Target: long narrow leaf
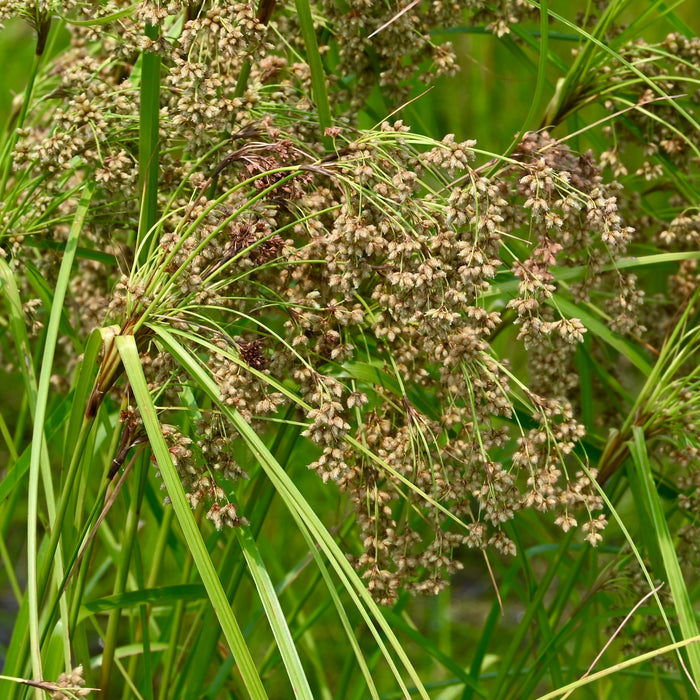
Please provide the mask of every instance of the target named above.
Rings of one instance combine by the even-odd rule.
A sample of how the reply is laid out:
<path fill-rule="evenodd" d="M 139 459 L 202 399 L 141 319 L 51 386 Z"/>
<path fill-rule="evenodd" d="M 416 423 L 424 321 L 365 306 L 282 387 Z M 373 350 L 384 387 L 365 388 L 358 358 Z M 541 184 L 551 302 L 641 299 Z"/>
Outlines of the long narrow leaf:
<path fill-rule="evenodd" d="M 246 529 L 237 529 L 236 534 L 246 560 L 250 574 L 254 581 L 271 627 L 296 697 L 313 700 L 313 696 L 305 674 L 278 598 L 268 572 L 265 566 L 252 534 Z"/>
<path fill-rule="evenodd" d="M 223 631 L 239 669 L 244 683 L 252 700 L 265 700 L 267 695 L 235 616 L 229 603 L 185 495 L 184 490 L 163 435 L 142 368 L 134 336 L 117 336 L 116 343 L 146 429 L 150 443 L 177 518 L 208 595 L 215 609 Z"/>
<path fill-rule="evenodd" d="M 635 472 L 645 498 L 647 509 L 651 516 L 654 532 L 657 538 L 678 618 L 681 631 L 685 639 L 697 638 L 700 634 L 694 609 L 681 569 L 676 551 L 659 495 L 655 486 L 647 452 L 644 433 L 641 427 L 633 426 L 633 439 L 629 446 L 635 468 Z M 687 649 L 691 670 L 696 686 L 700 686 L 700 647 L 691 644 Z"/>
<path fill-rule="evenodd" d="M 64 300 L 69 284 L 78 241 L 95 187 L 94 181 L 87 180 L 69 235 L 60 269 L 52 302 L 41 366 L 34 419 L 29 475 L 28 516 L 28 582 L 27 593 L 29 609 L 29 628 L 32 669 L 36 679 L 42 679 L 42 669 L 40 649 L 39 612 L 39 596 L 44 593 L 38 590 L 37 541 L 38 513 L 38 492 L 40 473 L 43 469 L 46 478 L 50 480 L 49 466 L 47 457 L 44 428 L 54 358 Z M 57 562 L 60 567 L 60 555 Z"/>
<path fill-rule="evenodd" d="M 300 26 L 306 49 L 307 61 L 310 67 L 313 96 L 316 106 L 320 127 L 324 131 L 323 140 L 327 149 L 332 148 L 332 140 L 325 134 L 325 130 L 332 125 L 331 110 L 326 85 L 326 78 L 316 36 L 314 25 L 308 0 L 296 0 L 296 7 Z"/>

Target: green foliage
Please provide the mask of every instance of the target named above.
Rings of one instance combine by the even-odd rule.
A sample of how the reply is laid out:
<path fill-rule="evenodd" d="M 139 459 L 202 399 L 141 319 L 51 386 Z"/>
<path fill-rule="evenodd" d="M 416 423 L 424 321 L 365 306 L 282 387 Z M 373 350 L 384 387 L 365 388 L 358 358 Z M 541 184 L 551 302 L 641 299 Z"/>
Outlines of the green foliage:
<path fill-rule="evenodd" d="M 81 697 L 164 698 L 426 698 L 697 697 L 700 678 L 698 611 L 700 548 L 700 408 L 698 307 L 700 42 L 693 3 L 573 2 L 319 2 L 43 2 L 8 0 L 0 10 L 0 62 L 5 70 L 0 106 L 0 352 L 3 370 L 0 418 L 0 546 L 4 641 L 0 698 Z"/>

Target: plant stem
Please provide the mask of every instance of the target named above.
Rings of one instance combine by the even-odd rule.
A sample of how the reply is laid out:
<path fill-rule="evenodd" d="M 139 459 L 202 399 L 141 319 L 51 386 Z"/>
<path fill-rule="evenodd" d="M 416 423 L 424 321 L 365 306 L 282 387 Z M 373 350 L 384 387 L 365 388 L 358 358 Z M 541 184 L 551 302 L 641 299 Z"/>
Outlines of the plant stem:
<path fill-rule="evenodd" d="M 122 594 L 125 590 L 134 543 L 139 524 L 140 512 L 149 461 L 146 455 L 142 455 L 138 462 L 136 470 L 137 476 L 127 516 L 113 592 L 114 596 Z M 121 614 L 121 608 L 116 608 L 110 612 L 108 624 L 104 642 L 103 659 L 99 686 L 108 697 L 116 647 L 118 630 Z"/>

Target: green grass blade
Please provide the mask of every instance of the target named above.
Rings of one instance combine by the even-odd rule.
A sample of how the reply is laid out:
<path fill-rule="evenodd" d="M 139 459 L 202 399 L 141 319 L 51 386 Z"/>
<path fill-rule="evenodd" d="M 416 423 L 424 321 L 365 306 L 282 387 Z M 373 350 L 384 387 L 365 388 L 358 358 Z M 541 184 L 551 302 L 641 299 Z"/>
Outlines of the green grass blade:
<path fill-rule="evenodd" d="M 645 504 L 651 516 L 653 531 L 656 535 L 666 574 L 671 590 L 680 628 L 685 640 L 698 637 L 700 633 L 693 604 L 683 576 L 673 540 L 660 498 L 655 485 L 647 451 L 645 436 L 641 427 L 634 426 L 630 450 L 635 469 L 635 474 L 642 488 L 646 503 Z M 691 672 L 696 686 L 700 685 L 700 647 L 691 644 L 687 649 Z"/>
<path fill-rule="evenodd" d="M 531 592 L 527 596 L 527 606 L 516 630 L 513 635 L 507 651 L 499 662 L 499 669 L 493 696 L 498 698 L 506 696 L 508 681 L 514 682 L 519 679 L 512 676 L 514 666 L 524 664 L 524 659 L 517 660 L 517 655 L 521 650 L 527 636 L 530 632 L 547 593 L 564 559 L 568 554 L 568 549 L 575 532 L 572 530 L 563 537 L 552 561 L 549 565 L 546 572 Z"/>
<path fill-rule="evenodd" d="M 48 282 L 40 271 L 31 260 L 27 259 L 23 262 L 26 267 L 27 278 L 47 309 L 52 308 L 54 291 L 50 286 Z M 72 340 L 77 355 L 82 349 L 82 343 L 78 338 L 76 331 L 71 325 L 68 319 L 65 307 L 60 310 L 60 333 Z"/>
<path fill-rule="evenodd" d="M 480 683 L 471 678 L 468 672 L 455 662 L 453 658 L 443 652 L 437 644 L 422 634 L 413 626 L 392 610 L 387 610 L 385 614 L 386 618 L 394 627 L 416 643 L 422 650 L 455 676 L 459 681 L 472 689 L 479 697 L 488 698 L 488 693 L 485 687 Z"/>
<path fill-rule="evenodd" d="M 634 666 L 687 646 L 689 649 L 696 648 L 700 640 L 700 636 L 696 636 L 685 640 L 668 645 L 626 660 L 611 667 L 589 675 L 579 680 L 538 697 L 537 700 L 551 700 L 569 693 L 595 681 L 602 679 L 630 668 Z"/>
<path fill-rule="evenodd" d="M 157 222 L 158 183 L 159 173 L 159 125 L 160 103 L 160 57 L 157 53 L 146 51 L 141 55 L 142 65 L 140 88 L 139 139 L 139 186 L 142 194 L 138 236 L 138 246 L 145 254 L 145 248 L 141 248 L 148 234 Z M 158 39 L 158 29 L 148 24 L 145 30 L 146 36 L 154 41 Z"/>
<path fill-rule="evenodd" d="M 75 448 L 78 443 L 86 406 L 93 386 L 99 354 L 102 347 L 102 339 L 99 329 L 94 329 L 86 343 L 82 358 L 78 364 L 72 401 L 71 412 L 68 428 L 65 438 L 63 459 L 65 464 L 69 463 Z"/>
<path fill-rule="evenodd" d="M 312 90 L 322 134 L 323 143 L 327 151 L 332 151 L 333 145 L 332 139 L 325 134 L 325 130 L 332 125 L 332 119 L 326 84 L 326 77 L 319 49 L 309 2 L 305 0 L 295 0 L 298 18 L 306 49 L 306 54 L 311 73 Z"/>
<path fill-rule="evenodd" d="M 218 618 L 227 641 L 236 661 L 244 683 L 253 700 L 266 700 L 267 695 L 235 616 L 228 601 L 190 507 L 160 427 L 154 404 L 149 392 L 135 341 L 133 336 L 117 336 L 116 343 L 147 432 L 149 440 L 174 510 L 188 546 Z"/>
<path fill-rule="evenodd" d="M 205 588 L 200 584 L 176 584 L 176 585 L 131 591 L 117 595 L 110 595 L 81 604 L 81 620 L 89 614 L 102 613 L 118 608 L 134 608 L 144 604 L 163 605 L 181 601 L 199 600 L 205 598 L 207 593 Z"/>
<path fill-rule="evenodd" d="M 313 700 L 313 696 L 295 645 L 273 585 L 254 539 L 249 530 L 244 528 L 236 528 L 236 535 L 240 544 L 248 566 L 248 570 L 255 584 L 276 641 L 296 697 Z"/>
<path fill-rule="evenodd" d="M 295 520 L 307 543 L 326 585 L 327 590 L 335 606 L 347 638 L 351 646 L 372 699 L 379 700 L 379 695 L 366 660 L 362 652 L 358 638 L 353 629 L 347 613 L 334 586 L 330 573 L 324 563 L 305 523 L 298 513 L 291 511 L 292 516 Z"/>
<path fill-rule="evenodd" d="M 32 669 L 35 678 L 42 679 L 42 668 L 40 648 L 39 611 L 39 597 L 41 592 L 37 589 L 38 579 L 38 568 L 37 564 L 38 546 L 37 540 L 39 512 L 38 495 L 40 472 L 49 470 L 50 466 L 42 458 L 45 454 L 44 425 L 46 414 L 51 377 L 53 373 L 53 362 L 58 336 L 62 310 L 71 277 L 71 271 L 79 238 L 95 187 L 94 181 L 87 180 L 73 224 L 70 230 L 53 297 L 41 365 L 36 404 L 29 471 L 28 523 L 28 580 L 27 593 L 29 609 L 29 628 Z M 37 691 L 37 698 L 42 696 Z"/>
<path fill-rule="evenodd" d="M 523 136 L 533 121 L 537 112 L 547 81 L 547 66 L 549 59 L 549 31 L 548 0 L 542 0 L 540 4 L 540 34 L 539 59 L 537 70 L 537 80 L 528 112 L 519 131 L 515 136 L 504 154 L 506 156 L 510 156 L 521 141 Z"/>
<path fill-rule="evenodd" d="M 12 337 L 15 343 L 18 357 L 18 363 L 25 386 L 25 390 L 30 401 L 30 405 L 34 405 L 36 400 L 36 382 L 32 354 L 23 313 L 21 300 L 15 277 L 10 267 L 4 259 L 0 258 L 0 289 L 4 297 Z"/>
<path fill-rule="evenodd" d="M 604 343 L 616 350 L 625 357 L 647 377 L 651 372 L 652 367 L 642 352 L 628 340 L 622 338 L 609 330 L 605 323 L 597 318 L 581 305 L 577 305 L 558 294 L 554 294 L 552 300 L 552 305 L 563 313 L 567 318 L 578 318 L 592 334 Z"/>

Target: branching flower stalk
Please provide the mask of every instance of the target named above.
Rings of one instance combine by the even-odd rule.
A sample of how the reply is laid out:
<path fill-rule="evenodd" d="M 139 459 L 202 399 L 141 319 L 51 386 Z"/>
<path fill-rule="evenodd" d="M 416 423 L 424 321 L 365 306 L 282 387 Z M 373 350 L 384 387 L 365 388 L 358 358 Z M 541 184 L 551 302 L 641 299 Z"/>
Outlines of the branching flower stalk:
<path fill-rule="evenodd" d="M 136 277 L 126 282 L 126 288 L 136 290 L 141 289 L 145 290 L 139 293 L 140 297 L 134 297 L 134 301 L 129 302 L 130 296 L 125 297 L 126 305 L 127 320 L 122 323 L 122 333 L 127 332 L 141 328 L 145 332 L 150 322 L 150 317 L 162 319 L 166 317 L 173 319 L 178 319 L 177 308 L 187 309 L 186 315 L 181 319 L 193 318 L 196 306 L 192 306 L 192 300 L 197 296 L 201 297 L 204 290 L 200 288 L 196 291 L 191 287 L 185 287 L 186 295 L 179 298 L 181 291 L 180 278 L 186 278 L 193 266 L 197 269 L 202 280 L 208 285 L 214 281 L 205 273 L 209 266 L 195 261 L 206 254 L 208 247 L 212 245 L 217 238 L 221 236 L 226 227 L 235 223 L 237 219 L 243 216 L 258 202 L 264 201 L 277 188 L 285 188 L 298 174 L 308 172 L 309 168 L 294 168 L 293 172 L 286 175 L 278 182 L 260 191 L 260 193 L 247 201 L 242 207 L 234 210 L 224 218 L 206 235 L 199 241 L 195 240 L 193 236 L 198 226 L 216 211 L 217 207 L 222 206 L 228 197 L 235 196 L 246 186 L 254 185 L 258 180 L 263 181 L 271 177 L 275 178 L 289 170 L 282 168 L 263 171 L 260 176 L 244 181 L 241 185 L 234 188 L 220 197 L 213 204 L 207 203 L 205 208 L 197 215 L 192 224 L 183 229 L 181 234 L 177 234 L 178 228 L 175 229 L 177 238 L 174 246 L 162 258 L 161 262 L 151 263 L 138 272 Z M 338 159 L 337 163 L 329 162 L 324 162 L 321 171 L 326 178 L 330 175 L 332 181 L 336 177 L 334 172 L 338 171 L 338 182 L 342 185 L 346 200 L 351 201 L 356 195 L 366 202 L 365 206 L 375 207 L 378 212 L 382 212 L 382 216 L 386 216 L 387 232 L 391 232 L 395 226 L 403 226 L 406 219 L 406 206 L 411 210 L 416 204 L 409 205 L 407 200 L 402 195 L 399 201 L 403 211 L 403 221 L 394 213 L 395 201 L 395 196 L 388 196 L 389 190 L 383 195 L 381 189 L 376 190 L 376 194 L 372 193 L 362 185 L 356 185 L 353 179 L 344 175 L 346 162 L 356 171 L 359 165 L 361 173 L 365 169 L 367 173 L 366 177 L 374 177 L 373 157 L 367 157 L 375 152 L 378 154 L 382 153 L 381 149 L 393 148 L 393 144 L 389 138 L 391 131 L 387 124 L 385 131 L 381 132 L 377 143 L 367 137 L 356 145 L 350 144 L 344 150 L 344 154 Z M 314 389 L 309 396 L 312 406 L 320 400 L 322 404 L 317 408 L 311 408 L 309 415 L 313 418 L 314 422 L 307 435 L 326 444 L 330 438 L 331 445 L 325 449 L 324 456 L 317 466 L 325 472 L 324 478 L 333 478 L 342 484 L 345 478 L 344 473 L 347 469 L 342 460 L 347 459 L 346 449 L 342 449 L 335 444 L 336 439 L 341 438 L 345 432 L 350 426 L 345 419 L 341 418 L 342 406 L 337 400 L 342 394 L 343 390 L 341 385 L 336 380 L 332 380 L 329 376 L 323 378 L 319 377 L 313 381 L 318 383 L 318 389 Z M 450 474 L 450 470 L 445 471 L 444 458 L 440 456 L 439 451 L 435 454 L 431 454 L 432 449 L 429 445 L 439 445 L 437 436 L 444 435 L 444 429 L 430 422 L 426 422 L 422 419 L 417 423 L 409 417 L 415 412 L 404 388 L 400 391 L 403 397 L 399 403 L 394 405 L 392 410 L 400 415 L 407 409 L 405 417 L 411 419 L 406 423 L 405 430 L 410 445 L 413 441 L 414 437 L 424 444 L 428 451 L 424 452 L 422 447 L 418 452 L 411 450 L 413 457 L 409 458 L 408 464 L 414 464 L 409 472 L 411 481 L 423 492 L 432 492 L 436 497 L 444 487 L 438 487 L 435 470 L 431 465 L 425 475 L 419 477 L 415 464 L 416 460 L 420 461 L 427 457 L 428 464 L 436 460 L 443 465 L 442 472 L 446 475 Z M 498 471 L 494 472 L 495 466 L 491 461 L 488 454 L 490 448 L 485 446 L 484 429 L 478 429 L 475 434 L 475 438 L 480 446 L 478 453 L 487 466 L 488 481 L 485 487 L 479 487 L 474 493 L 480 493 L 481 507 L 488 513 L 492 513 L 494 518 L 498 514 L 494 524 L 503 522 L 510 517 L 507 513 L 514 513 L 520 506 L 515 503 L 506 506 L 505 502 L 496 508 L 489 502 L 495 498 L 497 503 L 500 498 L 499 493 L 503 487 L 496 487 L 494 479 L 505 478 L 507 486 L 504 493 L 509 494 L 515 483 L 511 476 L 506 477 L 505 472 L 502 477 L 497 476 Z M 466 165 L 469 157 L 467 148 L 472 145 L 467 146 L 454 144 L 448 139 L 445 144 L 437 147 L 430 151 L 424 161 L 433 168 L 436 163 L 439 168 L 443 158 L 447 158 L 446 162 L 448 171 L 454 171 Z M 524 464 L 530 464 L 530 482 L 534 490 L 531 500 L 524 502 L 530 505 L 538 504 L 546 509 L 555 506 L 558 501 L 553 492 L 548 496 L 543 496 L 541 492 L 544 482 L 540 485 L 532 470 L 534 466 L 533 459 L 537 460 L 538 449 L 530 437 L 530 442 L 525 442 L 521 448 L 525 460 Z M 498 395 L 493 397 L 486 405 L 489 411 L 494 409 L 488 407 L 502 404 L 507 409 L 505 416 L 510 416 L 508 393 L 505 385 L 501 387 L 502 380 L 498 377 L 503 373 L 498 365 L 493 363 L 486 351 L 487 346 L 483 345 L 479 355 L 478 364 L 485 364 L 492 379 L 499 388 Z M 371 507 L 376 514 L 366 521 L 368 530 L 374 533 L 375 540 L 380 521 L 377 517 L 377 508 L 382 499 L 388 498 L 388 496 L 379 491 L 375 481 L 377 477 L 373 477 L 371 490 L 367 490 L 363 487 L 358 493 L 357 507 L 368 499 L 375 504 Z M 470 412 L 468 425 L 476 425 L 481 420 L 479 416 L 481 411 L 479 394 L 473 391 L 473 379 L 468 365 L 461 364 L 463 368 L 457 376 L 447 375 L 453 383 L 457 377 L 461 377 L 461 381 L 467 380 L 466 388 L 472 398 L 470 402 Z M 338 269 L 336 261 L 329 267 L 332 277 L 331 285 L 340 285 L 341 289 L 346 289 L 346 294 L 353 294 L 352 290 L 360 284 L 362 279 L 367 273 L 362 273 L 355 283 L 351 282 L 353 278 L 348 276 L 350 269 L 348 265 L 353 258 L 349 258 L 343 266 L 343 276 L 339 275 L 333 271 Z M 439 312 L 435 315 L 435 310 L 430 310 L 428 304 L 427 313 L 419 307 L 410 313 L 409 319 L 411 323 L 419 322 L 421 318 L 430 319 L 435 318 L 439 324 L 444 322 L 440 320 L 440 314 L 445 313 L 450 320 L 450 324 L 454 324 L 459 315 L 452 311 Z M 303 290 L 304 286 L 301 282 L 300 272 L 308 268 L 310 277 L 306 279 L 313 279 L 317 274 L 314 270 L 314 266 L 308 262 L 309 254 L 305 248 L 299 249 L 303 254 L 303 258 L 299 259 L 292 258 L 296 265 L 297 272 L 292 272 L 292 279 L 296 279 L 299 290 Z M 444 216 L 444 205 L 436 205 L 440 200 L 434 200 L 435 195 L 431 195 L 427 198 L 430 226 L 439 226 L 441 217 Z M 390 327 L 385 331 L 379 331 L 377 338 L 386 338 L 383 342 L 393 355 L 401 346 L 395 346 L 395 342 L 404 331 Z M 392 279 L 401 284 L 402 276 L 407 276 L 406 272 L 398 273 L 386 272 L 392 269 L 385 264 L 374 266 L 379 273 L 378 281 L 384 278 Z M 571 332 L 574 339 L 580 340 L 582 336 L 580 329 L 575 332 L 575 324 L 567 320 L 564 324 L 548 322 L 552 328 L 562 328 L 561 332 L 568 336 Z M 318 304 L 313 300 L 315 296 L 307 294 L 305 304 L 307 311 L 302 307 L 292 315 L 292 320 L 300 313 L 300 319 L 308 315 L 311 310 L 318 308 Z M 378 330 L 382 328 L 383 318 L 391 318 L 384 312 L 377 314 L 372 305 L 366 308 L 371 311 L 372 322 Z M 492 544 L 503 549 L 503 551 L 512 551 L 512 545 L 500 534 L 491 539 Z M 396 359 L 391 358 L 394 373 L 401 387 L 401 373 L 407 371 L 401 368 L 407 367 L 405 360 L 400 360 L 400 367 Z M 426 271 L 431 270 L 430 253 L 426 247 L 425 252 L 420 254 L 417 260 Z M 478 519 L 472 528 L 468 540 L 474 547 L 483 535 L 476 536 L 476 532 L 482 533 L 481 527 L 476 527 Z M 236 261 L 236 255 L 243 254 L 249 249 L 253 253 L 257 247 L 254 242 L 246 248 L 236 248 L 236 254 L 229 257 L 231 267 Z M 308 376 L 311 380 L 317 372 L 311 369 L 315 364 L 310 358 L 304 362 L 306 368 L 300 376 Z M 190 254 L 185 257 L 176 258 L 184 248 L 185 242 L 192 240 L 194 245 Z M 453 304 L 469 301 L 470 296 L 460 292 L 448 303 Z M 391 155 L 387 152 L 388 158 L 387 163 L 393 163 L 392 167 L 398 169 L 402 167 L 396 153 Z M 536 200 L 531 197 L 532 202 L 538 201 L 547 207 L 544 192 L 539 185 L 535 194 L 540 198 Z M 390 449 L 382 448 L 381 453 L 392 454 L 398 456 L 397 448 L 399 444 L 392 440 Z M 474 255 L 482 255 L 477 248 L 470 246 L 466 249 L 471 260 L 470 267 L 474 262 Z M 391 302 L 391 296 L 384 301 L 384 292 L 375 291 L 374 296 L 382 304 L 389 302 L 395 304 L 399 301 Z M 566 180 L 560 179 L 555 186 L 557 193 L 566 191 L 568 185 Z M 452 391 L 459 391 L 455 388 L 450 390 L 449 404 L 453 411 L 459 411 L 458 405 L 455 401 Z M 397 144 L 402 145 L 407 138 L 404 134 L 403 127 L 399 126 L 396 132 L 398 136 Z M 559 471 L 555 469 L 547 479 L 547 489 L 551 489 L 553 485 L 552 479 L 557 480 Z M 409 255 L 414 256 L 413 251 L 419 252 L 425 244 L 421 243 L 413 244 L 407 250 Z M 333 343 L 338 343 L 342 337 L 339 333 L 336 340 L 328 331 L 324 331 L 324 343 L 333 338 Z M 580 201 L 584 202 L 586 198 L 575 192 L 566 195 L 574 202 Z M 350 220 L 348 216 L 355 216 L 345 204 L 345 219 L 343 219 L 343 207 L 341 206 L 341 218 L 335 221 Z M 366 256 L 368 251 L 374 255 L 373 248 L 357 248 L 355 255 Z M 368 571 L 372 571 L 371 559 L 361 559 L 357 561 L 361 567 L 369 567 Z M 484 317 L 490 319 L 491 315 L 482 310 L 474 310 L 474 318 Z M 384 242 L 380 243 L 380 239 L 375 238 L 372 245 L 377 246 L 377 252 L 382 251 L 386 248 Z M 323 260 L 328 258 L 328 253 L 321 250 L 318 255 L 313 253 L 310 257 Z M 298 346 L 300 341 L 304 336 L 291 336 L 291 347 Z M 561 521 L 568 529 L 575 521 L 568 515 Z M 420 162 L 422 157 L 418 151 L 412 150 L 409 157 Z M 107 360 L 103 376 L 107 377 L 114 376 L 109 374 L 113 369 Z M 535 273 L 534 267 L 532 274 L 537 275 L 536 279 L 545 273 L 545 269 L 540 265 Z M 446 290 L 438 293 L 442 301 L 440 305 L 444 307 L 446 301 L 449 297 L 445 296 Z M 201 307 L 201 311 L 197 312 L 201 318 L 207 318 L 209 314 L 205 307 Z M 230 271 L 226 266 L 217 267 L 217 274 L 226 274 Z M 567 514 L 569 507 L 578 501 L 579 497 L 575 496 L 571 501 L 567 496 Z M 211 289 L 217 289 L 217 295 L 225 290 L 225 284 L 221 283 Z M 258 245 L 263 245 L 265 240 L 271 240 L 271 234 L 267 233 L 263 238 L 259 239 Z M 399 497 L 403 492 L 402 488 L 397 488 L 398 484 L 390 487 Z M 482 176 L 474 175 L 469 179 L 473 183 L 482 181 Z M 377 171 L 381 182 L 387 182 L 387 177 L 384 173 Z M 286 324 L 290 330 L 294 329 L 299 321 L 293 321 Z M 372 575 L 382 575 L 379 568 L 374 564 Z M 429 334 L 421 333 L 421 337 L 430 338 L 435 337 L 433 329 Z M 516 159 L 509 167 L 518 169 L 522 168 Z M 493 330 L 496 326 L 495 320 L 490 320 L 487 328 Z M 528 276 L 527 286 L 523 288 L 526 294 L 530 294 L 529 290 L 531 283 Z M 399 477 L 403 478 L 405 466 L 395 472 Z M 221 337 L 227 337 L 226 331 L 222 329 L 215 332 Z M 432 347 L 434 341 L 430 340 L 430 352 L 434 353 L 440 346 Z M 401 256 L 404 266 L 409 259 L 402 251 Z M 235 277 L 235 284 L 240 285 L 245 278 Z M 520 176 L 520 184 L 529 182 L 529 176 L 524 178 Z M 478 295 L 475 290 L 470 298 L 478 302 Z M 452 187 L 450 197 L 451 201 L 455 201 L 455 191 Z M 418 337 L 411 331 L 412 342 L 416 344 Z M 478 193 L 480 185 L 472 184 L 474 193 Z M 186 212 L 186 217 L 192 217 L 194 212 L 189 208 Z M 366 313 L 359 315 L 360 307 L 358 307 L 358 321 L 362 321 Z M 413 187 L 420 183 L 420 179 L 412 178 Z M 337 314 L 342 310 L 342 306 L 338 306 L 332 313 Z M 589 511 L 599 507 L 597 500 L 596 505 L 590 504 Z M 146 273 L 145 282 L 139 282 L 139 277 Z M 197 327 L 201 330 L 208 327 L 198 322 Z M 457 540 L 453 539 L 451 544 L 446 546 L 451 550 Z M 414 571 L 415 563 L 410 566 L 411 575 L 415 575 Z M 461 418 L 451 418 L 459 426 Z M 166 284 L 159 289 L 159 280 L 163 280 Z M 497 266 L 493 266 L 493 272 L 489 271 L 485 274 L 493 275 Z M 425 434 L 419 427 L 422 423 L 427 431 Z M 393 187 L 398 183 L 396 175 L 392 182 Z M 372 547 L 376 555 L 378 551 L 376 543 Z M 142 307 L 140 298 L 146 299 L 146 303 Z M 472 269 L 467 267 L 456 268 L 465 271 Z M 284 361 L 295 361 L 293 355 Z M 555 154 L 551 147 L 546 152 L 550 154 Z M 145 343 L 150 334 L 143 334 Z M 364 443 L 371 442 L 365 434 Z M 352 315 L 345 322 L 346 326 L 351 321 Z M 460 457 L 459 464 L 465 464 L 464 459 Z M 532 311 L 528 311 L 527 319 L 531 318 Z M 327 408 L 323 409 L 324 401 L 328 401 Z M 294 294 L 298 294 L 297 287 L 293 287 Z M 288 306 L 289 312 L 294 310 L 294 306 Z M 546 261 L 551 264 L 551 253 Z M 225 308 L 230 302 L 224 302 L 224 306 L 218 308 Z M 546 419 L 546 414 L 542 414 L 540 420 Z M 163 274 L 165 270 L 171 270 L 168 275 Z M 360 474 L 370 467 L 364 466 Z M 417 209 L 415 214 L 422 217 L 425 214 L 419 214 Z M 377 590 L 384 590 L 384 583 Z M 316 220 L 308 217 L 307 221 L 311 222 Z M 448 216 L 454 217 L 456 215 L 448 212 Z M 478 221 L 483 220 L 477 212 Z M 559 411 L 553 406 L 549 410 Z M 488 191 L 487 186 L 483 185 L 484 191 Z M 445 273 L 441 273 L 442 278 L 446 279 Z M 317 314 L 314 310 L 310 319 Z M 443 539 L 446 535 L 440 535 L 439 540 Z M 440 351 L 440 358 L 446 349 Z M 440 522 L 434 520 L 435 514 L 430 517 L 435 522 Z M 382 551 L 388 551 L 385 544 Z M 216 329 L 216 324 L 208 326 Z M 449 481 L 456 477 L 448 476 Z M 415 282 L 413 282 L 410 288 L 414 288 Z M 395 311 L 390 311 L 391 315 L 395 315 Z M 403 548 L 407 544 L 398 544 Z M 406 495 L 412 493 L 410 488 Z M 342 250 L 335 247 L 331 250 Z M 365 541 L 370 537 L 368 532 Z M 353 239 L 345 238 L 345 242 Z M 391 466 L 391 469 L 396 469 L 396 466 Z M 545 182 L 543 188 L 548 187 Z M 454 294 L 448 290 L 447 294 Z M 544 399 L 537 399 L 538 403 Z M 334 253 L 337 259 L 338 252 Z M 388 260 L 391 261 L 391 252 Z M 551 220 L 556 224 L 556 219 Z M 566 447 L 568 452 L 571 447 Z M 357 265 L 354 261 L 351 265 Z M 421 271 L 419 275 L 425 275 Z M 578 492 L 572 490 L 572 494 Z M 391 586 L 397 586 L 394 582 Z M 415 144 L 419 141 L 414 139 Z M 558 249 L 554 248 L 555 254 Z M 544 326 L 539 325 L 541 330 Z M 537 331 L 540 335 L 542 330 Z M 311 168 L 312 172 L 316 166 Z M 531 309 L 537 307 L 526 307 Z M 444 152 L 444 156 L 439 155 Z M 525 172 L 529 172 L 526 167 Z M 402 408 L 402 403 L 406 408 Z M 331 411 L 327 415 L 326 411 Z M 424 516 L 420 516 L 421 521 Z M 434 320 L 429 322 L 433 324 Z M 560 455 L 557 460 L 561 459 Z"/>
<path fill-rule="evenodd" d="M 235 220 L 257 201 L 270 194 L 277 186 L 283 186 L 301 172 L 314 166 L 300 168 L 281 168 L 267 172 L 243 182 L 208 205 L 181 234 L 177 243 L 155 259 L 151 258 L 143 268 L 139 268 L 138 277 L 129 281 L 128 289 L 143 289 L 142 297 L 136 298 L 128 294 L 125 300 L 128 316 L 121 326 L 113 326 L 103 329 L 104 352 L 95 386 L 86 410 L 86 417 L 94 418 L 105 395 L 122 373 L 121 360 L 114 344 L 114 338 L 118 335 L 135 335 L 139 347 L 145 349 L 152 335 L 145 323 L 150 317 L 160 315 L 182 304 L 177 298 L 181 290 L 179 279 L 188 270 L 196 256 L 202 253 L 210 242 L 221 233 L 225 226 Z M 265 189 L 250 199 L 239 209 L 231 213 L 185 257 L 179 254 L 186 241 L 208 215 L 239 189 L 249 186 L 259 179 L 281 176 L 279 182 Z M 235 252 L 226 260 L 220 261 L 210 270 L 204 271 L 205 279 L 211 284 L 214 272 L 223 272 L 228 264 L 235 262 L 236 257 L 245 253 L 248 249 L 244 248 Z M 264 238 L 259 243 L 266 243 Z M 174 266 L 174 271 L 167 273 Z M 275 234 L 270 233 L 268 239 Z"/>

